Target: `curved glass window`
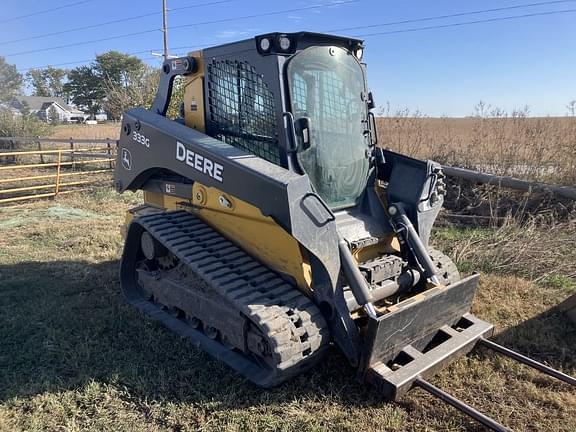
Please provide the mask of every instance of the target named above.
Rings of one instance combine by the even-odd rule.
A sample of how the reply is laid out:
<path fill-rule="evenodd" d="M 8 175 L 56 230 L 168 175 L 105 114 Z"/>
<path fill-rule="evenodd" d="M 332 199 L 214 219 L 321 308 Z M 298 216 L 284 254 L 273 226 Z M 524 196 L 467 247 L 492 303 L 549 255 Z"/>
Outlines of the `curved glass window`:
<path fill-rule="evenodd" d="M 295 120 L 302 117 L 310 117 L 311 148 L 297 152 L 297 157 L 300 164 L 309 177 L 315 190 L 332 209 L 348 207 L 356 204 L 366 185 L 369 167 L 367 152 L 369 145 L 369 136 L 365 134 L 367 115 L 367 106 L 362 97 L 366 92 L 362 66 L 352 54 L 341 48 L 323 46 L 309 48 L 297 54 L 290 60 L 287 70 L 292 110 Z"/>

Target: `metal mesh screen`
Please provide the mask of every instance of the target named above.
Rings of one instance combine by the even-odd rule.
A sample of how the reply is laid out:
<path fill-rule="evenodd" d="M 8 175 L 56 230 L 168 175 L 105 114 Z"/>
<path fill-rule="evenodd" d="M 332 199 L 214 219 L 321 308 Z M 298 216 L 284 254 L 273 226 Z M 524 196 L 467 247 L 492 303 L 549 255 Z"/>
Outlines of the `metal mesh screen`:
<path fill-rule="evenodd" d="M 230 60 L 219 60 L 213 59 L 208 66 L 208 110 L 211 134 L 216 138 L 236 147 L 243 149 L 276 164 L 280 164 L 280 154 L 278 144 L 274 100 L 274 96 L 255 69 L 247 63 Z"/>

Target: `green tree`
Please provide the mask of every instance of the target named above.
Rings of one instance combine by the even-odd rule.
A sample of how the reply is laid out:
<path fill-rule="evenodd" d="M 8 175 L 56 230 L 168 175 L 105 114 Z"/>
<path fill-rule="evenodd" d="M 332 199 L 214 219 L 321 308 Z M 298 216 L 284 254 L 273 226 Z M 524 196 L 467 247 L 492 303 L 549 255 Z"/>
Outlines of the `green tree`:
<path fill-rule="evenodd" d="M 93 66 L 97 74 L 103 79 L 115 85 L 129 86 L 133 81 L 135 76 L 140 76 L 144 73 L 146 68 L 144 63 L 137 57 L 115 51 L 111 51 L 97 56 Z"/>
<path fill-rule="evenodd" d="M 22 85 L 22 75 L 17 71 L 16 66 L 6 62 L 4 57 L 0 56 L 0 101 L 10 101 L 15 96 L 20 93 L 20 89 Z"/>
<path fill-rule="evenodd" d="M 119 119 L 124 112 L 129 109 L 135 107 L 149 107 L 155 95 L 155 90 L 157 86 L 159 77 L 158 71 L 146 65 L 141 71 L 132 72 L 126 76 L 122 84 L 115 82 L 110 79 L 105 79 L 105 89 L 106 97 L 103 105 L 110 118 L 115 119 Z"/>
<path fill-rule="evenodd" d="M 158 76 L 156 72 L 144 64 L 139 58 L 114 51 L 110 51 L 96 57 L 94 68 L 97 74 L 101 77 L 105 98 L 102 105 L 111 119 L 119 119 L 122 114 L 125 110 L 134 106 L 142 106 L 141 103 L 149 98 L 151 88 Z"/>
<path fill-rule="evenodd" d="M 91 65 L 78 67 L 68 73 L 68 81 L 63 87 L 63 91 L 69 94 L 75 104 L 94 116 L 104 106 L 111 118 L 119 118 L 126 103 L 127 94 L 134 95 L 132 89 L 144 86 L 149 74 L 147 67 L 139 58 L 115 51 L 111 51 L 97 56 L 95 60 Z M 107 98 L 113 98 L 115 102 L 109 103 Z"/>
<path fill-rule="evenodd" d="M 106 97 L 103 105 L 110 118 L 119 119 L 122 114 L 130 108 L 139 107 L 150 108 L 155 97 L 160 77 L 160 72 L 158 69 L 145 65 L 142 71 L 134 72 L 128 74 L 124 84 L 115 83 L 111 80 L 105 80 L 105 87 Z M 171 100 L 167 113 L 168 118 L 174 118 L 179 117 L 180 107 L 183 101 L 184 91 L 184 79 L 178 77 L 174 82 Z"/>
<path fill-rule="evenodd" d="M 95 68 L 88 66 L 81 66 L 70 71 L 68 75 L 68 81 L 64 86 L 64 91 L 69 94 L 75 104 L 80 107 L 93 116 L 94 116 L 101 110 L 103 101 L 105 94 L 101 77 L 96 73 Z"/>
<path fill-rule="evenodd" d="M 31 69 L 26 75 L 26 79 L 33 89 L 33 95 L 37 96 L 52 97 L 65 97 L 64 86 L 64 80 L 68 72 L 63 69 L 51 67 L 41 69 Z"/>

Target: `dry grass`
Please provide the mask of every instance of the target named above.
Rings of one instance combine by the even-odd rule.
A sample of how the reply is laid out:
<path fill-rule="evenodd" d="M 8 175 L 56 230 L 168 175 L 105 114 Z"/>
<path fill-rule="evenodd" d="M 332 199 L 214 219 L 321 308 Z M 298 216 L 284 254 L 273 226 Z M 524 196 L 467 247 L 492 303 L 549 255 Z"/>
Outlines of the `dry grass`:
<path fill-rule="evenodd" d="M 79 139 L 110 139 L 115 140 L 119 138 L 121 123 L 102 123 L 102 124 L 92 125 L 81 124 L 61 125 L 54 127 L 50 134 L 50 138 L 64 138 L 66 139 L 71 137 Z"/>
<path fill-rule="evenodd" d="M 510 114 L 484 106 L 479 106 L 475 117 L 458 119 L 454 118 L 429 118 L 419 112 L 413 113 L 406 110 L 394 113 L 383 110 L 385 116 L 377 119 L 380 145 L 419 158 L 429 158 L 445 164 L 470 168 L 499 175 L 508 175 L 525 179 L 569 185 L 576 185 L 576 117 L 552 118 L 530 118 L 527 110 L 514 112 Z"/>
<path fill-rule="evenodd" d="M 574 242 L 576 238 L 576 215 L 562 222 L 533 218 L 526 221 L 519 226 L 516 220 L 507 217 L 498 228 L 446 228 L 438 229 L 436 239 L 442 249 L 449 252 L 459 267 L 469 271 L 481 271 L 490 273 L 513 274 L 538 282 L 546 281 L 550 284 L 572 286 L 576 280 L 576 248 Z"/>
<path fill-rule="evenodd" d="M 481 431 L 482 427 L 418 389 L 411 392 L 399 405 L 382 401 L 377 392 L 355 381 L 354 372 L 335 348 L 325 364 L 277 388 L 265 391 L 247 383 L 222 365 L 125 304 L 120 294 L 117 275 L 122 243 L 120 232 L 125 210 L 139 202 L 138 196 L 127 194 L 120 197 L 105 189 L 90 194 L 69 196 L 0 211 L 0 370 L 0 431 L 88 430 L 165 431 L 327 431 Z M 506 220 L 498 227 L 468 228 L 444 227 L 435 229 L 434 242 L 449 252 L 463 270 L 483 272 L 473 312 L 497 326 L 496 340 L 573 375 L 576 371 L 576 327 L 551 308 L 576 290 L 576 220 L 570 215 L 561 223 L 546 219 Z M 381 144 L 414 156 L 521 177 L 570 184 L 576 183 L 576 119 L 531 119 L 520 113 L 463 119 L 431 119 L 405 112 L 378 120 Z M 432 382 L 518 431 L 576 431 L 576 395 L 571 389 L 511 361 L 480 349 L 439 373 Z M 117 124 L 57 126 L 53 138 L 117 138 L 120 125 Z M 475 211 L 486 203 L 494 209 L 502 207 L 502 192 L 484 188 L 470 205 Z"/>
<path fill-rule="evenodd" d="M 102 191 L 88 195 L 78 195 L 16 208 L 0 208 L 0 370 L 0 431 L 117 431 L 325 431 L 482 431 L 482 427 L 419 390 L 413 390 L 399 405 L 383 402 L 376 391 L 356 382 L 353 371 L 334 348 L 325 364 L 275 389 L 265 391 L 250 384 L 126 304 L 120 295 L 117 274 L 122 241 L 119 233 L 125 210 L 139 202 L 138 196 Z M 489 352 L 479 350 L 439 373 L 432 381 L 518 431 L 573 431 L 576 423 L 576 395 L 572 389 Z M 576 328 L 550 308 L 575 288 L 567 273 L 560 284 L 543 279 L 539 284 L 518 276 L 506 276 L 514 262 L 483 275 L 473 312 L 498 324 L 498 340 L 574 375 L 576 371 Z M 450 244 L 461 263 L 470 269 L 482 267 L 501 246 L 508 252 L 514 249 L 504 242 L 492 242 L 505 234 L 485 227 L 476 234 L 454 228 L 440 228 L 435 234 L 437 244 Z M 482 237 L 486 251 L 470 254 L 470 238 Z M 528 236 L 543 240 L 549 232 L 533 226 L 522 243 L 528 247 Z M 569 264 L 554 271 L 565 272 L 576 267 L 573 251 L 564 255 Z M 532 266 L 538 263 L 538 253 L 530 253 Z M 545 247 L 553 248 L 552 239 Z"/>

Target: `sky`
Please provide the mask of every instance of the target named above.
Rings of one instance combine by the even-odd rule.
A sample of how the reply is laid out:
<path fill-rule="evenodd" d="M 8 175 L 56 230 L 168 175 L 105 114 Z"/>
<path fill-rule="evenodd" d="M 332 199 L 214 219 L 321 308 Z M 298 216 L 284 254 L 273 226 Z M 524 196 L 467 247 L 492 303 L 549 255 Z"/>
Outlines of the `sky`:
<path fill-rule="evenodd" d="M 553 1 L 547 0 L 459 0 L 298 0 L 288 1 L 206 0 L 168 0 L 169 43 L 172 54 L 184 55 L 191 50 L 247 38 L 272 31 L 291 32 L 306 30 L 354 36 L 366 40 L 364 60 L 368 65 L 368 78 L 377 106 L 389 106 L 392 112 L 403 109 L 431 116 L 469 116 L 479 101 L 510 111 L 528 106 L 533 116 L 562 116 L 567 114 L 567 104 L 576 98 L 576 0 Z M 24 73 L 30 68 L 51 65 L 70 68 L 89 63 L 97 54 L 112 50 L 135 54 L 149 64 L 159 66 L 162 60 L 153 53 L 162 53 L 162 0 L 54 0 L 49 2 L 28 0 L 0 0 L 0 55 Z"/>

